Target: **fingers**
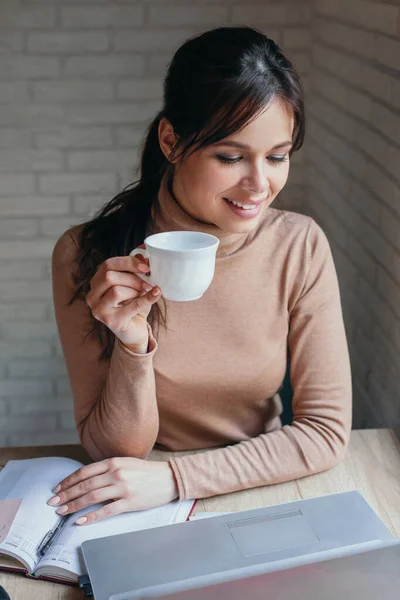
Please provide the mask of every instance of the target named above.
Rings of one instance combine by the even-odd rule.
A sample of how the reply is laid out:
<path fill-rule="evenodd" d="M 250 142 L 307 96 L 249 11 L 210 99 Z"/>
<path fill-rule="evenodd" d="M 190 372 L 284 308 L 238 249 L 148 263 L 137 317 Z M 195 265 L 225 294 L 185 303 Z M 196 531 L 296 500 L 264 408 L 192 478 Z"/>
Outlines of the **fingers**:
<path fill-rule="evenodd" d="M 118 500 L 106 505 L 100 509 L 92 512 L 87 513 L 86 515 L 77 519 L 76 523 L 79 525 L 84 525 L 94 523 L 122 513 L 127 512 L 128 508 L 128 503 L 124 500 Z"/>
<path fill-rule="evenodd" d="M 93 314 L 95 315 L 97 308 L 101 306 L 105 308 L 117 308 L 127 303 L 135 298 L 139 297 L 143 294 L 147 293 L 148 289 L 136 290 L 130 287 L 124 286 L 113 286 L 98 300 L 92 303 L 91 309 Z M 142 284 L 148 286 L 149 290 L 153 287 L 147 284 Z"/>
<path fill-rule="evenodd" d="M 139 259 L 139 263 L 138 268 L 140 270 L 142 270 L 143 266 L 143 264 L 147 266 L 149 266 L 149 260 L 148 258 L 141 254 L 138 254 L 134 256 L 136 257 L 134 258 Z M 143 272 L 145 272 L 144 270 L 143 268 Z"/>
<path fill-rule="evenodd" d="M 149 271 L 149 266 L 143 263 L 147 261 L 141 254 L 136 256 L 129 256 L 111 257 L 104 261 L 92 279 L 96 278 L 96 276 L 103 277 L 106 271 L 124 271 L 134 273 L 138 271 L 145 273 Z"/>
<path fill-rule="evenodd" d="M 77 484 L 70 487 L 64 491 L 60 492 L 49 500 L 48 503 L 51 506 L 63 505 L 94 490 L 111 485 L 113 482 L 112 476 L 110 470 L 106 473 L 98 476 L 91 477 Z"/>
<path fill-rule="evenodd" d="M 70 475 L 62 480 L 53 490 L 54 493 L 59 493 L 89 478 L 103 474 L 110 470 L 114 470 L 120 468 L 120 462 L 117 458 L 113 458 L 95 462 L 80 468 Z"/>
<path fill-rule="evenodd" d="M 59 506 L 57 513 L 63 515 L 68 515 L 88 507 L 102 503 L 114 501 L 78 520 L 82 524 L 94 522 L 126 511 L 128 506 L 127 501 L 120 498 L 126 493 L 126 478 L 123 472 L 124 459 L 116 458 L 111 458 L 82 467 L 60 482 L 53 491 L 57 496 L 50 499 L 48 504 L 52 506 Z"/>
<path fill-rule="evenodd" d="M 92 491 L 64 504 L 57 509 L 57 513 L 64 516 L 71 514 L 94 505 L 101 504 L 112 500 L 121 498 L 122 494 L 116 485 L 111 485 L 99 488 Z"/>
<path fill-rule="evenodd" d="M 141 315 L 146 318 L 150 311 L 152 305 L 159 300 L 161 293 L 159 288 L 155 287 L 143 295 L 132 298 L 132 294 L 126 288 L 118 289 L 114 288 L 110 293 L 110 300 L 101 302 L 92 310 L 92 316 L 104 324 L 112 331 L 124 332 L 127 331 L 131 323 L 132 318 L 137 315 Z"/>
<path fill-rule="evenodd" d="M 93 309 L 103 298 L 109 291 L 115 288 L 123 287 L 135 291 L 139 294 L 144 291 L 147 292 L 152 287 L 149 283 L 144 281 L 137 275 L 133 273 L 108 270 L 104 272 L 103 276 L 95 281 L 97 274 L 91 279 L 91 289 L 87 295 L 86 300 L 89 307 Z"/>
<path fill-rule="evenodd" d="M 160 289 L 157 286 L 143 296 L 133 299 L 118 310 L 118 314 L 115 316 L 121 326 L 119 330 L 122 332 L 128 330 L 132 318 L 137 315 L 142 315 L 147 317 L 153 304 L 154 304 L 160 299 L 161 295 Z"/>

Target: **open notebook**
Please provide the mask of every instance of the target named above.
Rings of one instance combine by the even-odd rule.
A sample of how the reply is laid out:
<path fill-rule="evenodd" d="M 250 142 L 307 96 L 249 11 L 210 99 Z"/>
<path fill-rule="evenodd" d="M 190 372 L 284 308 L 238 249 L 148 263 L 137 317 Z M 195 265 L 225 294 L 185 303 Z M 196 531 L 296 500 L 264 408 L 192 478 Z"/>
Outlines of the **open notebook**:
<path fill-rule="evenodd" d="M 75 525 L 76 518 L 97 508 L 91 506 L 64 519 L 56 513 L 57 507 L 48 507 L 47 502 L 53 494 L 52 489 L 63 479 L 81 467 L 82 463 L 71 459 L 59 457 L 51 457 L 14 461 L 10 461 L 0 472 L 0 569 L 24 572 L 28 575 L 65 583 L 77 583 L 78 576 L 85 573 L 81 551 L 82 541 L 112 535 L 171 524 L 188 520 L 195 501 L 175 501 L 159 507 L 144 511 L 125 513 L 99 522 L 84 526 Z M 38 551 L 41 542 L 63 519 L 64 523 L 60 532 L 42 557 Z"/>

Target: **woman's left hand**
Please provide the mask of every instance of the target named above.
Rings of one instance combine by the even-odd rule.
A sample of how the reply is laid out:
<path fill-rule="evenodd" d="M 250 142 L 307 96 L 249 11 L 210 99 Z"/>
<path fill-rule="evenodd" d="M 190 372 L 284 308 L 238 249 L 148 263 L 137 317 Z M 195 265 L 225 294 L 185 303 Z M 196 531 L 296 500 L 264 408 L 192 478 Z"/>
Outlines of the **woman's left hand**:
<path fill-rule="evenodd" d="M 52 506 L 59 506 L 57 513 L 67 515 L 96 504 L 107 502 L 101 509 L 87 513 L 86 517 L 81 517 L 76 521 L 78 525 L 92 523 L 125 512 L 149 509 L 170 502 L 178 497 L 178 492 L 173 472 L 167 462 L 155 462 L 129 457 L 119 457 L 105 460 L 88 465 L 81 468 L 60 482 L 53 491 L 56 495 L 49 500 L 48 504 Z"/>

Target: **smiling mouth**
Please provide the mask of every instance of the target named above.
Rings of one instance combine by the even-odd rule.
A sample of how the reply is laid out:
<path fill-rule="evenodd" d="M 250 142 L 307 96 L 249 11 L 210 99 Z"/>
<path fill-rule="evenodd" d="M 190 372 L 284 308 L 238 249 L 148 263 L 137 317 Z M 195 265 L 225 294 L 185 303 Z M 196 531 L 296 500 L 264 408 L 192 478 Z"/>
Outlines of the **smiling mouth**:
<path fill-rule="evenodd" d="M 256 204 L 244 203 L 240 203 L 236 201 L 228 199 L 229 198 L 224 198 L 225 200 L 234 205 L 245 210 L 253 210 L 258 207 L 260 203 Z"/>

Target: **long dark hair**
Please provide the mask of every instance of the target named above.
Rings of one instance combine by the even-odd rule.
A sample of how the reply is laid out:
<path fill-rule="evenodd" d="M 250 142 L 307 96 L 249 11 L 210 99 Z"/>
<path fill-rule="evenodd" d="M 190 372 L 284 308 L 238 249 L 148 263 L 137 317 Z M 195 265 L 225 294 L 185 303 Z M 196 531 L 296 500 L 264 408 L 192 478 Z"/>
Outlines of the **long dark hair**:
<path fill-rule="evenodd" d="M 75 281 L 76 291 L 70 303 L 79 298 L 84 300 L 89 290 L 89 282 L 103 261 L 110 257 L 126 255 L 144 241 L 163 176 L 173 177 L 170 159 L 176 158 L 180 161 L 193 152 L 212 144 L 240 130 L 275 98 L 280 98 L 287 103 L 294 116 L 294 125 L 291 154 L 303 145 L 305 129 L 303 90 L 299 77 L 291 62 L 283 55 L 277 44 L 262 33 L 250 27 L 223 27 L 208 31 L 185 42 L 176 52 L 168 68 L 164 84 L 163 107 L 148 128 L 140 161 L 140 178 L 121 192 L 103 207 L 93 219 L 85 223 L 80 233 Z M 159 123 L 164 116 L 171 124 L 178 140 L 170 157 L 166 158 L 161 149 L 158 138 Z M 93 318 L 93 332 L 99 336 L 103 350 L 101 359 L 108 359 L 112 353 L 115 335 L 104 325 Z M 163 312 L 156 303 L 148 317 L 153 326 L 166 325 L 165 304 Z"/>

